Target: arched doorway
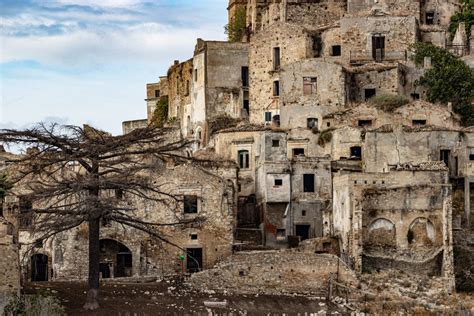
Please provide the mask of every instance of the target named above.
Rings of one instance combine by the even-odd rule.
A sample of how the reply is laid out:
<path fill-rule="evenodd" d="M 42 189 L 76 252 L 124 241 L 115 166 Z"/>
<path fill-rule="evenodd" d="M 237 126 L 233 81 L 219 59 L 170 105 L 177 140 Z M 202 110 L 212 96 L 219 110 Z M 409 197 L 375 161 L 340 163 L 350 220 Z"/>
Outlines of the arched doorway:
<path fill-rule="evenodd" d="M 47 255 L 41 254 L 35 254 L 31 256 L 31 281 L 35 282 L 44 281 L 48 281 L 48 261 L 49 259 Z"/>
<path fill-rule="evenodd" d="M 101 239 L 100 242 L 100 271 L 103 278 L 126 277 L 132 276 L 132 254 L 130 250 L 123 244 L 117 241 L 110 239 Z"/>

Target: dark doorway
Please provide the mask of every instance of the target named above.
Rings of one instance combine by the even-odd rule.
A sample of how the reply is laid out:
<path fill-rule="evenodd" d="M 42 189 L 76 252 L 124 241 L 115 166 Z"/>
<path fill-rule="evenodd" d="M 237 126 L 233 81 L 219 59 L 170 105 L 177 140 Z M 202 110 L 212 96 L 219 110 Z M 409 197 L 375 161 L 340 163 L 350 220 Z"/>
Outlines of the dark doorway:
<path fill-rule="evenodd" d="M 202 270 L 202 261 L 203 257 L 202 252 L 202 248 L 188 248 L 186 249 L 187 253 L 187 270 L 189 273 L 193 273 L 198 272 Z"/>
<path fill-rule="evenodd" d="M 375 96 L 376 96 L 376 89 L 374 88 L 370 88 L 368 89 L 364 89 L 364 95 L 365 101 L 366 101 L 371 98 Z"/>
<path fill-rule="evenodd" d="M 442 161 L 447 165 L 445 166 L 449 167 L 449 162 L 450 150 L 440 150 L 440 161 Z"/>
<path fill-rule="evenodd" d="M 44 281 L 48 281 L 48 256 L 43 254 L 34 254 L 31 258 L 31 265 L 32 263 L 31 271 L 31 279 L 33 282 Z"/>
<path fill-rule="evenodd" d="M 102 278 L 111 278 L 110 267 L 108 263 L 100 263 L 100 273 Z"/>
<path fill-rule="evenodd" d="M 304 240 L 309 239 L 310 235 L 309 236 L 310 230 L 310 225 L 295 225 L 295 231 L 297 236 L 299 236 L 301 241 Z"/>
<path fill-rule="evenodd" d="M 303 191 L 306 192 L 315 192 L 315 175 L 313 174 L 304 174 L 303 177 Z"/>
<path fill-rule="evenodd" d="M 383 60 L 385 52 L 385 36 L 375 35 L 372 38 L 372 56 L 376 61 L 380 61 Z"/>
<path fill-rule="evenodd" d="M 100 242 L 100 270 L 103 278 L 126 277 L 132 277 L 132 254 L 130 250 L 126 246 L 119 242 L 114 240 L 108 239 L 101 239 Z"/>

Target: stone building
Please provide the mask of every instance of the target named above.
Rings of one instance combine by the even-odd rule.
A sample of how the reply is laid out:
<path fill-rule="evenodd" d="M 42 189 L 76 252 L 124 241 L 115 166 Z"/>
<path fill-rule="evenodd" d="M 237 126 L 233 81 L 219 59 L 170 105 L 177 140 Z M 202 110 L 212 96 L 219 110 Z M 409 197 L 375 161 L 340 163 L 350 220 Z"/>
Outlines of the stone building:
<path fill-rule="evenodd" d="M 194 50 L 186 62 L 175 61 L 166 74 L 146 87 L 147 122 L 152 122 L 157 102 L 164 102 L 168 108 L 168 125 L 174 128 L 172 137 L 196 141 L 189 154 L 216 160 L 216 165 L 201 169 L 191 166 L 172 169 L 168 175 L 173 179 L 170 190 L 194 197 L 198 209 L 209 217 L 209 224 L 197 228 L 170 231 L 173 240 L 194 257 L 201 257 L 199 268 L 208 268 L 230 254 L 233 246 L 255 249 L 290 247 L 295 240 L 324 237 L 337 240 L 340 257 L 358 273 L 375 270 L 398 269 L 444 277 L 451 288 L 454 284 L 452 230 L 474 226 L 474 129 L 463 126 L 449 104 L 431 104 L 426 99 L 426 88 L 414 83 L 431 66 L 428 59 L 423 67 L 416 67 L 410 58 L 410 44 L 422 41 L 449 49 L 463 44 L 463 58 L 471 58 L 473 52 L 466 35 L 458 35 L 460 44 L 453 43 L 448 33 L 449 19 L 460 7 L 459 1 L 331 0 L 230 0 L 228 9 L 230 23 L 238 10 L 246 9 L 247 25 L 241 42 L 221 42 L 198 39 Z M 162 250 L 145 236 L 129 234 L 113 226 L 104 230 L 104 276 L 155 275 L 179 270 L 178 251 L 173 249 Z M 46 244 L 44 252 L 51 260 L 54 278 L 69 277 L 73 272 L 71 262 L 74 255 L 85 251 L 79 230 Z M 144 215 L 162 220 L 168 218 L 170 210 L 144 205 Z M 140 126 L 144 121 L 124 122 L 124 133 Z M 78 263 L 82 270 L 76 275 L 85 276 L 85 263 Z M 118 268 L 118 254 L 124 260 L 127 264 Z M 194 269 L 187 259 L 188 271 L 193 273 Z"/>

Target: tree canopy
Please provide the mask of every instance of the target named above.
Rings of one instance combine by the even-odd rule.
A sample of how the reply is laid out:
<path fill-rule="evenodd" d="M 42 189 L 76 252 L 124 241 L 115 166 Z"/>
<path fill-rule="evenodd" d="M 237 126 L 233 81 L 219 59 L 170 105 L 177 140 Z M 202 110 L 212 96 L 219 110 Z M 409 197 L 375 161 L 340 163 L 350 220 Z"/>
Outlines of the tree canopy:
<path fill-rule="evenodd" d="M 180 140 L 171 140 L 166 136 L 170 131 L 166 128 L 150 127 L 133 131 L 125 135 L 114 136 L 90 127 L 47 125 L 42 124 L 26 130 L 0 130 L 0 142 L 8 144 L 20 144 L 30 147 L 25 154 L 12 161 L 14 168 L 10 175 L 12 182 L 20 192 L 21 196 L 31 203 L 32 207 L 30 214 L 22 214 L 34 217 L 32 229 L 36 240 L 41 242 L 61 232 L 69 230 L 84 223 L 88 225 L 89 257 L 89 291 L 85 308 L 94 309 L 98 307 L 97 299 L 99 284 L 99 234 L 101 221 L 115 222 L 123 226 L 146 232 L 156 239 L 173 245 L 159 229 L 164 226 L 190 224 L 189 220 L 178 218 L 172 223 L 159 223 L 146 221 L 136 213 L 136 204 L 122 202 L 123 197 L 145 199 L 149 202 L 160 203 L 169 208 L 179 208 L 180 198 L 164 190 L 153 181 L 153 174 L 165 173 L 167 163 L 182 163 L 191 159 L 180 154 L 187 144 Z M 6 182 L 5 178 L 0 178 L 0 186 Z M 192 222 L 201 221 L 196 217 Z"/>
<path fill-rule="evenodd" d="M 432 67 L 431 66 L 415 84 L 427 87 L 427 97 L 430 102 L 438 102 L 445 103 L 452 102 L 455 112 L 461 116 L 463 124 L 469 126 L 474 124 L 474 111 L 472 103 L 474 100 L 474 70 L 470 68 L 461 60 L 445 49 L 426 43 L 416 43 L 413 47 L 413 60 L 418 65 L 422 65 L 425 57 L 431 57 Z"/>

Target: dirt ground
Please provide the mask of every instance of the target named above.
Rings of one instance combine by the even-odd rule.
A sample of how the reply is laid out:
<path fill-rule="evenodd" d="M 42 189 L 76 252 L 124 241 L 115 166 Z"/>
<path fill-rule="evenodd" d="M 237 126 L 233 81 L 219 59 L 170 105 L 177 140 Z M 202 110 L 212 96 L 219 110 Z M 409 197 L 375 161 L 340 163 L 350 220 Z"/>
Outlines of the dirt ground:
<path fill-rule="evenodd" d="M 107 283 L 101 284 L 99 301 L 100 309 L 94 312 L 86 311 L 82 309 L 85 298 L 86 284 L 78 282 L 41 282 L 26 284 L 25 293 L 32 294 L 38 291 L 47 290 L 59 298 L 65 307 L 67 315 L 86 315 L 90 316 L 101 315 L 139 316 L 154 315 L 211 315 L 237 315 L 308 315 L 312 314 L 335 315 L 343 313 L 339 308 L 331 303 L 327 304 L 324 298 L 316 297 L 291 296 L 239 295 L 219 295 L 212 293 L 199 293 L 191 290 L 178 281 L 163 281 L 147 283 Z M 227 300 L 227 306 L 223 308 L 207 308 L 204 303 L 210 301 L 222 302 Z"/>

